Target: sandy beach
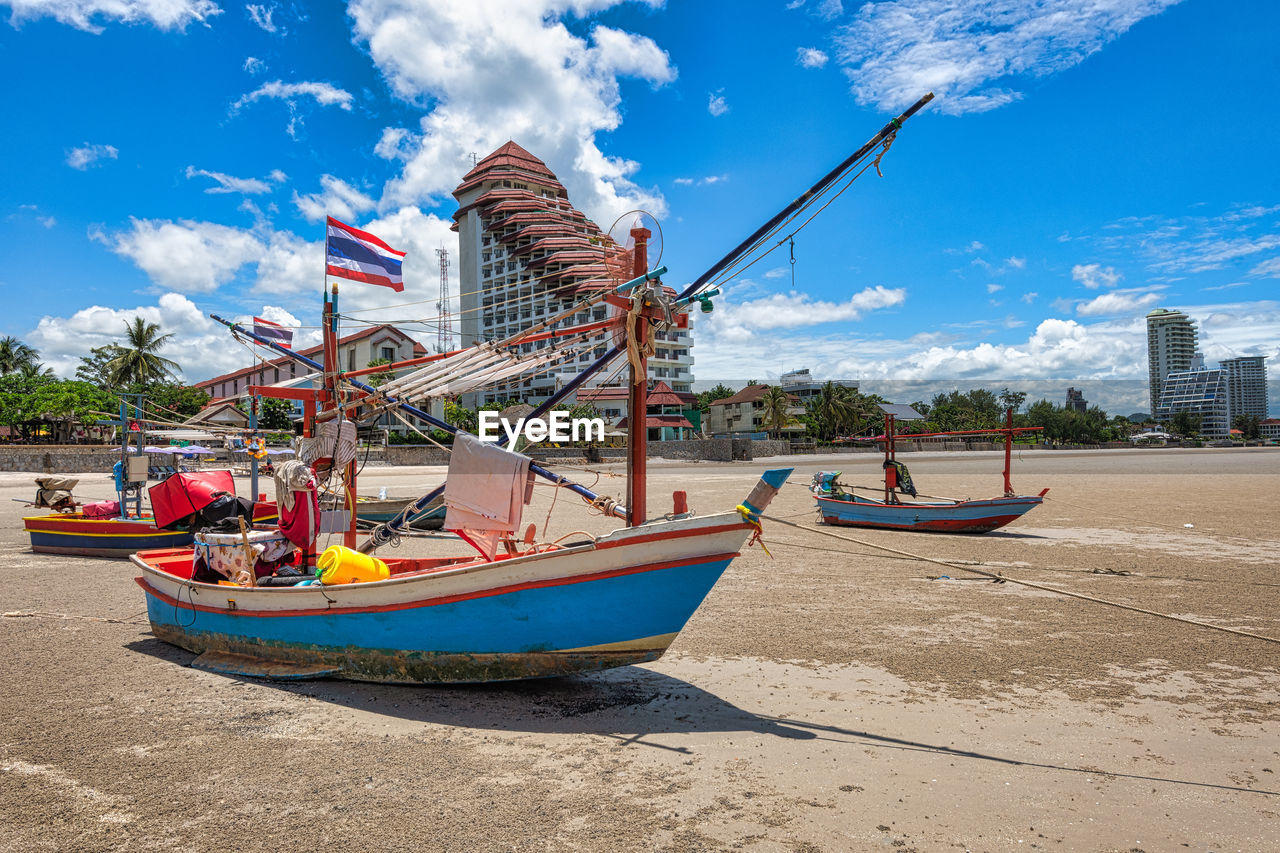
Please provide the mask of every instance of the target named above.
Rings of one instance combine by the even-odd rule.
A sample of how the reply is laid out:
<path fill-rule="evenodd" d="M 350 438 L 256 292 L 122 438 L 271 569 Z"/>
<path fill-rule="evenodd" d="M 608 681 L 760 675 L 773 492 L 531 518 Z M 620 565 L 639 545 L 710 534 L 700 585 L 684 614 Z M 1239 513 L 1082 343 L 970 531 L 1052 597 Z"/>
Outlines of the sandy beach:
<path fill-rule="evenodd" d="M 764 542 L 737 558 L 665 657 L 652 664 L 588 676 L 479 687 L 398 687 L 330 681 L 269 684 L 192 670 L 192 655 L 152 638 L 131 563 L 32 554 L 20 521 L 34 474 L 1 474 L 0 642 L 0 850 L 860 851 L 873 850 L 1269 851 L 1280 847 L 1280 646 L 959 573 L 873 548 L 879 545 L 1279 639 L 1280 449 L 1025 451 L 1015 460 L 1013 483 L 1025 495 L 1050 487 L 1045 504 L 1002 531 L 974 536 L 840 529 L 855 545 L 765 521 Z M 790 481 L 804 484 L 816 469 L 841 469 L 850 483 L 875 483 L 880 458 L 862 454 L 729 464 L 654 462 L 650 472 L 650 511 L 668 511 L 673 489 L 686 489 L 694 511 L 719 511 L 740 502 L 765 466 L 797 465 Z M 903 456 L 922 493 L 988 498 L 1000 493 L 1000 453 L 917 453 Z M 525 520 L 560 533 L 613 527 L 570 495 L 539 487 Z M 367 468 L 360 491 L 415 496 L 439 482 L 443 468 Z M 813 499 L 801 485 L 788 485 L 769 514 L 814 528 Z M 401 550 L 465 552 L 456 539 L 406 539 Z M 106 474 L 86 474 L 76 495 L 88 500 L 111 496 Z M 599 465 L 598 492 L 621 496 L 619 468 Z M 564 471 L 591 485 L 597 473 Z"/>

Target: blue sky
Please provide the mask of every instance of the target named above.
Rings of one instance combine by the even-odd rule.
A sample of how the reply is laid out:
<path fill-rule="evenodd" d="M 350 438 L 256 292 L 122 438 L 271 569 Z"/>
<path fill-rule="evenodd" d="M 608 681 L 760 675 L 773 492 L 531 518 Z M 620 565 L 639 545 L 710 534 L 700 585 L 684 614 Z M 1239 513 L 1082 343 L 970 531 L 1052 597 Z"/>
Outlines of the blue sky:
<path fill-rule="evenodd" d="M 365 320 L 397 320 L 431 343 L 439 278 L 434 248 L 456 249 L 450 192 L 471 162 L 512 138 L 546 161 L 566 185 L 572 201 L 604 227 L 637 206 L 662 222 L 669 284 L 690 281 L 926 90 L 937 100 L 908 124 L 882 162 L 883 179 L 869 172 L 797 237 L 794 271 L 784 249 L 729 284 L 713 315 L 697 319 L 695 376 L 700 380 L 762 378 L 805 366 L 821 377 L 920 380 L 1142 380 L 1146 372 L 1143 315 L 1154 306 L 1180 308 L 1197 319 L 1208 358 L 1277 353 L 1280 337 L 1280 112 L 1266 99 L 1280 81 L 1280 5 L 1268 0 L 896 0 L 843 6 L 836 0 L 759 3 L 695 2 L 362 0 L 349 4 L 232 4 L 210 0 L 19 0 L 0 4 L 0 62 L 12 82 L 0 188 L 0 285 L 7 301 L 0 332 L 24 339 L 65 376 L 89 348 L 118 339 L 126 319 L 139 313 L 177 335 L 169 354 L 193 381 L 242 365 L 249 356 L 204 315 L 262 316 L 306 327 L 318 317 L 325 212 L 406 249 L 404 294 L 347 282 L 343 306 Z"/>

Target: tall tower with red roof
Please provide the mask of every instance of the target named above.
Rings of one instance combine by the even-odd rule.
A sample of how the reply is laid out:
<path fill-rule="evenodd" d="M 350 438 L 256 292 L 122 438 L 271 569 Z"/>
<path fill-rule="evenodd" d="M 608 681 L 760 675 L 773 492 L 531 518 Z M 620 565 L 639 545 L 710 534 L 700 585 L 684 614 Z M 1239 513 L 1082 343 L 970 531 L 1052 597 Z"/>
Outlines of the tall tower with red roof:
<path fill-rule="evenodd" d="M 611 238 L 569 202 L 566 190 L 545 163 L 511 140 L 475 164 L 452 194 L 459 204 L 452 228 L 459 233 L 460 328 L 463 347 L 484 340 L 499 340 L 574 305 L 589 291 L 610 287 L 627 277 L 607 261 L 619 251 Z M 591 352 L 582 351 L 576 361 L 544 374 L 483 392 L 476 401 L 543 398 L 609 348 L 606 331 L 591 340 Z M 691 339 L 687 330 L 673 330 L 660 334 L 655 356 L 650 362 L 650 377 L 666 379 L 676 391 L 691 391 L 692 373 Z M 581 313 L 572 324 L 604 319 L 606 308 L 598 305 L 590 316 Z M 547 345 L 543 342 L 523 345 L 527 350 Z M 589 384 L 598 384 L 609 377 L 602 375 Z"/>

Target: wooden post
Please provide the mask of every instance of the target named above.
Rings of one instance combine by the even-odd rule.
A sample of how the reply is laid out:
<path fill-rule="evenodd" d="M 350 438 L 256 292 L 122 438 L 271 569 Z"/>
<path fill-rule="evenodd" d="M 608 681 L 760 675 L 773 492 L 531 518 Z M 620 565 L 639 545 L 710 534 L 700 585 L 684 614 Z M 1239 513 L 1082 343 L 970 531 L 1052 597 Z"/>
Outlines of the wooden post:
<path fill-rule="evenodd" d="M 885 418 L 885 463 L 891 462 L 896 458 L 894 444 L 894 415 L 886 413 Z M 884 500 L 886 504 L 891 502 L 893 490 L 889 487 L 889 476 L 886 463 L 885 480 Z M 895 483 L 896 481 L 896 471 L 895 473 Z"/>
<path fill-rule="evenodd" d="M 644 351 L 649 324 L 647 317 L 636 315 L 633 327 L 626 331 L 633 336 L 640 351 L 638 363 L 631 364 L 628 403 L 629 414 L 627 475 L 628 479 L 628 526 L 638 526 L 646 520 L 647 479 L 646 475 L 647 437 L 647 360 Z M 651 232 L 644 228 L 633 228 L 630 233 L 634 241 L 633 276 L 642 276 L 647 270 L 647 241 Z M 632 298 L 643 299 L 646 287 L 642 285 Z"/>
<path fill-rule="evenodd" d="M 1004 496 L 1009 497 L 1015 495 L 1011 485 L 1011 451 L 1013 435 L 1013 408 L 1009 407 L 1006 413 L 1005 448 L 1005 460 L 1003 473 L 1004 479 Z"/>

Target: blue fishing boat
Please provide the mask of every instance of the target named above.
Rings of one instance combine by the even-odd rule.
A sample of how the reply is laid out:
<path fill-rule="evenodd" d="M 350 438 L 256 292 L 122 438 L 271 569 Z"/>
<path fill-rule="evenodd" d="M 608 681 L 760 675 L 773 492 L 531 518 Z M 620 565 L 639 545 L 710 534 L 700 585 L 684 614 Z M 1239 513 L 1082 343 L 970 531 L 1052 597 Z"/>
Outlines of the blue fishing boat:
<path fill-rule="evenodd" d="M 932 532 L 985 533 L 1009 524 L 1043 502 L 1047 488 L 1032 496 L 1017 495 L 1012 488 L 1010 477 L 1012 439 L 1015 434 L 1038 431 L 1039 427 L 1013 427 L 1011 409 L 1006 414 L 1006 427 L 997 429 L 913 434 L 910 438 L 1002 435 L 1005 441 L 1004 496 L 990 499 L 920 499 L 906 466 L 896 459 L 896 421 L 923 419 L 920 414 L 907 405 L 881 404 L 880 408 L 885 418 L 885 433 L 877 439 L 883 442 L 883 496 L 875 498 L 857 494 L 852 486 L 839 482 L 839 471 L 816 473 L 810 486 L 822 521 L 832 525 Z"/>
<path fill-rule="evenodd" d="M 302 400 L 306 412 L 298 465 L 278 474 L 297 496 L 314 487 L 310 476 L 329 481 L 344 500 L 344 546 L 330 546 L 316 559 L 309 539 L 284 569 L 275 550 L 269 576 L 254 561 L 259 550 L 279 543 L 197 540 L 197 549 L 165 549 L 133 555 L 154 635 L 198 655 L 193 666 L 244 676 L 286 679 L 334 677 L 394 683 L 482 682 L 553 676 L 652 661 L 667 649 L 734 558 L 761 535 L 761 515 L 793 469 L 767 470 L 740 505 L 704 516 L 689 511 L 685 492 L 674 492 L 671 512 L 649 518 L 646 487 L 647 425 L 643 416 L 629 420 L 626 496 L 621 501 L 595 492 L 497 444 L 486 444 L 409 402 L 461 394 L 563 361 L 591 361 L 528 414 L 540 419 L 589 379 L 625 355 L 631 413 L 647 409 L 648 347 L 658 333 L 687 326 L 692 304 L 711 312 L 715 277 L 760 247 L 763 236 L 803 213 L 895 137 L 903 122 L 927 103 L 931 95 L 919 101 L 680 293 L 661 286 L 666 267 L 647 267 L 648 229 L 635 224 L 625 247 L 603 234 L 597 244 L 607 276 L 574 304 L 503 339 L 376 368 L 397 375 L 374 388 L 338 370 L 338 285 L 324 294 L 322 365 L 242 326 L 214 316 L 240 338 L 277 351 L 324 377 L 324 387 L 306 390 L 251 386 L 249 394 Z M 355 423 L 397 410 L 454 435 L 448 479 L 358 540 Z M 531 474 L 626 526 L 598 537 L 576 531 L 553 540 L 518 522 Z M 446 507 L 445 526 L 480 551 L 471 557 L 373 557 L 441 494 Z M 341 252 L 362 258 L 359 276 L 331 263 L 327 275 L 365 280 L 371 268 L 399 271 L 398 253 L 373 235 L 330 220 L 330 242 L 338 232 Z M 302 496 L 283 506 L 280 533 L 294 540 Z M 221 554 L 235 561 L 220 580 L 205 573 Z M 590 341 L 603 328 L 611 332 L 615 343 L 601 354 Z M 610 308 L 613 316 L 594 323 L 579 319 Z"/>

